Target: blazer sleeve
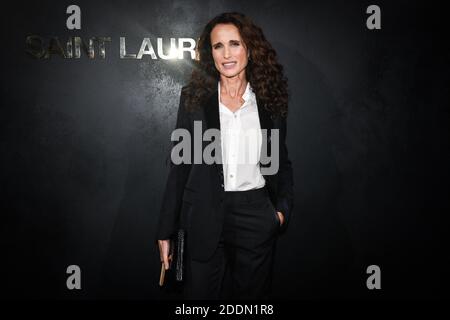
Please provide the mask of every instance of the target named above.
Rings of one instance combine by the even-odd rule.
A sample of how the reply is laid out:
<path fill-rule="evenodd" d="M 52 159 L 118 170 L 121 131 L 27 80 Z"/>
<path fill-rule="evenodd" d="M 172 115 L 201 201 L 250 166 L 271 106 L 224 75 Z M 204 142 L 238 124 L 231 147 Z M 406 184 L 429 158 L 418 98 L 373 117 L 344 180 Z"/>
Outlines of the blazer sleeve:
<path fill-rule="evenodd" d="M 179 216 L 182 203 L 182 199 L 184 188 L 190 172 L 191 164 L 187 164 L 183 163 L 179 164 L 174 164 L 170 157 L 169 164 L 169 171 L 163 194 L 162 204 L 160 209 L 156 235 L 156 240 L 160 240 L 169 239 L 176 231 L 179 220 Z M 192 132 L 189 118 L 189 114 L 186 110 L 184 101 L 185 99 L 184 89 L 181 89 L 180 100 L 175 129 L 183 128 Z M 173 142 L 172 147 L 181 142 L 182 140 L 179 142 Z"/>
<path fill-rule="evenodd" d="M 285 218 L 285 222 L 283 225 L 282 229 L 286 228 L 291 217 L 294 204 L 293 187 L 294 184 L 293 179 L 293 173 L 292 164 L 290 160 L 288 155 L 288 151 L 286 142 L 287 130 L 287 116 L 281 117 L 280 115 L 279 119 L 280 137 L 280 165 L 278 174 L 277 199 L 276 210 L 282 212 Z"/>

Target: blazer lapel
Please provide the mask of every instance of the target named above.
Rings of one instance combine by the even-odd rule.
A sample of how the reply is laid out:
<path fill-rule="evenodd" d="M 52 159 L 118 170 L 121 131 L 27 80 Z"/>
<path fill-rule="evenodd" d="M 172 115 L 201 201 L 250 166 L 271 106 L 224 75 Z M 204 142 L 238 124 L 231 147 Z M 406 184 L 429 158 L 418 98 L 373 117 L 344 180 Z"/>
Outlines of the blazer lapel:
<path fill-rule="evenodd" d="M 207 100 L 205 106 L 204 110 L 205 118 L 205 130 L 212 129 L 216 129 L 220 131 L 220 120 L 218 98 L 218 91 L 219 90 L 215 89 Z M 221 161 L 215 161 L 214 164 L 222 180 L 222 186 L 223 184 L 223 173 L 221 145 L 220 134 L 219 136 L 219 142 L 218 155 L 216 155 L 216 159 Z"/>
<path fill-rule="evenodd" d="M 214 128 L 220 130 L 220 118 L 219 113 L 218 96 L 218 92 L 216 88 L 207 100 L 205 107 L 205 109 L 206 129 L 210 129 Z"/>
<path fill-rule="evenodd" d="M 256 98 L 257 102 L 259 119 L 260 119 L 260 123 L 261 129 L 266 129 L 268 132 L 268 137 L 270 137 L 270 131 L 273 127 L 273 121 L 270 116 L 269 112 L 267 111 L 262 103 L 259 98 Z M 269 141 L 270 143 L 270 138 Z"/>
<path fill-rule="evenodd" d="M 261 129 L 263 133 L 266 132 L 262 136 L 262 142 L 261 155 L 259 156 L 262 156 L 262 154 L 269 155 L 271 150 L 271 130 L 274 126 L 274 123 L 270 115 L 269 111 L 267 111 L 262 102 L 257 98 L 258 112 L 260 123 Z M 260 160 L 260 166 L 268 166 L 268 164 L 262 164 Z"/>

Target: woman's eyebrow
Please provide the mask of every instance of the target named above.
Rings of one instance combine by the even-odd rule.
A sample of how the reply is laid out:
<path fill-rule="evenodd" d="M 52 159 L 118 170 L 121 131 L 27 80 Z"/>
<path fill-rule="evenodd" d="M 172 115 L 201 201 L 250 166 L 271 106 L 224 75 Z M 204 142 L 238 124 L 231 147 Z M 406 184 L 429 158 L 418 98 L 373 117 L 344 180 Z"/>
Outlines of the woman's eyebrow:
<path fill-rule="evenodd" d="M 232 40 L 234 39 L 227 41 L 229 42 L 235 42 L 240 43 L 240 40 Z M 212 46 L 215 46 L 219 44 L 221 44 L 223 43 L 219 41 L 219 42 L 213 44 Z"/>

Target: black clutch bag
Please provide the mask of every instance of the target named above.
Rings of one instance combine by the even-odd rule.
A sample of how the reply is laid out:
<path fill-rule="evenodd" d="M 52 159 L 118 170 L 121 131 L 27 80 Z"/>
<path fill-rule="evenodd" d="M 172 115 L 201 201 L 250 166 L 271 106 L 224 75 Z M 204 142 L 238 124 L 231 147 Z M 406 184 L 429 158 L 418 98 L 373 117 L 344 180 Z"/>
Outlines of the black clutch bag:
<path fill-rule="evenodd" d="M 185 261 L 185 229 L 179 229 L 172 239 L 171 237 L 170 250 L 170 255 L 172 255 L 172 259 L 170 265 L 170 269 L 172 274 L 175 281 L 180 282 L 184 281 L 185 275 L 185 271 L 184 273 L 185 265 L 184 267 Z"/>

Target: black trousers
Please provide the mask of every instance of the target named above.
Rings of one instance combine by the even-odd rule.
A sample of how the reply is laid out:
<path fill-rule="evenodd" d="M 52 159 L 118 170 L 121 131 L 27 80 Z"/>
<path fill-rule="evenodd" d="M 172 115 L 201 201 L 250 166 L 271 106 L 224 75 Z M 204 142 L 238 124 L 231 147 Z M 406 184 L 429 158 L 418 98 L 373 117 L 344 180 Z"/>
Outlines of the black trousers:
<path fill-rule="evenodd" d="M 245 191 L 225 192 L 225 198 L 223 206 L 224 214 L 224 223 L 220 241 L 212 257 L 207 261 L 195 261 L 189 257 L 189 248 L 187 248 L 186 280 L 184 294 L 186 299 L 266 299 L 270 298 L 272 282 L 273 263 L 280 222 L 275 209 L 270 200 L 267 190 L 264 186 L 263 188 Z"/>

